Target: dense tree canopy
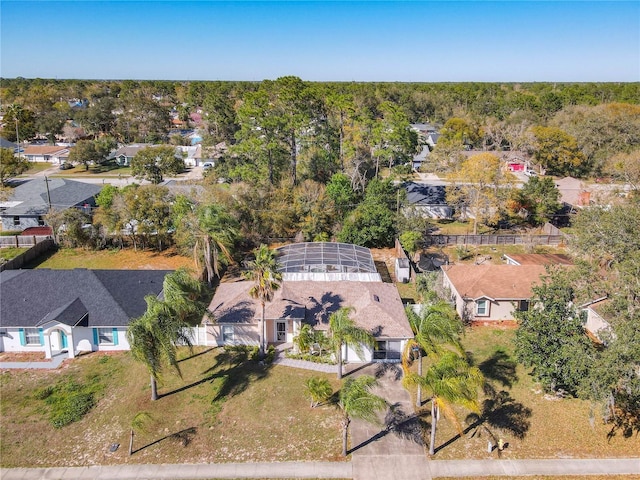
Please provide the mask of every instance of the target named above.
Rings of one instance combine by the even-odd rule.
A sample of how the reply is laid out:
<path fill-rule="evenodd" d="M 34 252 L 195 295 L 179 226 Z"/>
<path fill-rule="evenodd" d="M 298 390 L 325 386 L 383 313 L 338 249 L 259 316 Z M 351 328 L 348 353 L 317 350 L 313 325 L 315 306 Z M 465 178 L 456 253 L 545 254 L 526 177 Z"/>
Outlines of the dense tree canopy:
<path fill-rule="evenodd" d="M 11 178 L 24 172 L 29 168 L 29 162 L 22 156 L 15 155 L 12 149 L 4 148 L 0 148 L 0 186 L 5 185 L 5 182 Z"/>
<path fill-rule="evenodd" d="M 131 165 L 133 175 L 150 181 L 155 184 L 162 183 L 164 175 L 176 175 L 182 172 L 184 168 L 184 160 L 177 155 L 174 147 L 170 146 L 159 146 L 155 147 L 147 147 L 139 151 L 132 160 Z"/>

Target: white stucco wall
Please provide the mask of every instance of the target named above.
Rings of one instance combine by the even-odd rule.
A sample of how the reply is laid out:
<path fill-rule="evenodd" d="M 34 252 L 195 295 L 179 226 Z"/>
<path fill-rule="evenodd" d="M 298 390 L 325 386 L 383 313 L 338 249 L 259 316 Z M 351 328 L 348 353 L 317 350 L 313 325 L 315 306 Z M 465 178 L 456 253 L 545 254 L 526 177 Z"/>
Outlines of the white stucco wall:
<path fill-rule="evenodd" d="M 0 351 L 9 352 L 45 352 L 45 345 L 21 345 L 19 332 L 19 328 L 4 328 L 0 330 L 3 332 L 0 336 Z"/>

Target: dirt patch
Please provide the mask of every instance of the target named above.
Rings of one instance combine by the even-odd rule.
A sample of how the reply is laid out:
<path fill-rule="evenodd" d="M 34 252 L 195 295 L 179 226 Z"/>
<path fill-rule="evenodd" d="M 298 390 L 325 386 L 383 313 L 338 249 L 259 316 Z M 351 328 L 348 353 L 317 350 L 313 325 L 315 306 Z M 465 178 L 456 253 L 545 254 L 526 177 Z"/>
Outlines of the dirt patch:
<path fill-rule="evenodd" d="M 42 362 L 46 361 L 44 352 L 4 352 L 0 354 L 0 362 Z"/>
<path fill-rule="evenodd" d="M 377 249 L 370 249 L 377 269 L 383 281 L 387 283 L 396 283 L 395 272 L 395 266 L 396 252 L 394 248 L 386 248 L 384 249 L 381 248 Z"/>

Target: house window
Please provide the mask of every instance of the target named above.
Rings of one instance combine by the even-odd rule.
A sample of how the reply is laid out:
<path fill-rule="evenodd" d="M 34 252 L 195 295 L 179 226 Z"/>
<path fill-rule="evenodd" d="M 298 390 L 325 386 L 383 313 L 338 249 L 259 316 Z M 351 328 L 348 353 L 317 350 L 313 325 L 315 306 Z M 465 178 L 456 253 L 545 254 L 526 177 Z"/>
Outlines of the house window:
<path fill-rule="evenodd" d="M 98 343 L 101 344 L 114 344 L 114 334 L 113 329 L 109 328 L 98 328 Z"/>
<path fill-rule="evenodd" d="M 226 343 L 233 343 L 234 339 L 234 329 L 232 325 L 223 325 L 222 328 L 222 334 L 223 342 Z"/>
<path fill-rule="evenodd" d="M 386 342 L 384 341 L 376 341 L 373 354 L 373 359 L 376 360 L 382 360 L 386 359 Z"/>
<path fill-rule="evenodd" d="M 40 216 L 38 218 L 38 225 L 41 226 L 45 226 L 45 222 L 44 217 Z"/>
<path fill-rule="evenodd" d="M 525 312 L 529 310 L 529 306 L 530 302 L 527 300 L 519 300 L 517 306 L 517 311 Z"/>
<path fill-rule="evenodd" d="M 476 303 L 476 315 L 479 316 L 488 316 L 489 314 L 489 307 L 488 300 L 484 299 L 482 300 L 477 300 Z"/>
<path fill-rule="evenodd" d="M 41 345 L 40 333 L 38 328 L 25 328 L 24 333 L 25 345 Z"/>
<path fill-rule="evenodd" d="M 13 225 L 16 226 L 20 226 L 21 223 L 20 218 L 19 216 L 14 216 L 13 219 Z"/>
<path fill-rule="evenodd" d="M 377 341 L 374 348 L 373 357 L 374 360 L 399 360 L 401 357 L 401 342 L 396 340 L 390 340 L 388 341 Z"/>

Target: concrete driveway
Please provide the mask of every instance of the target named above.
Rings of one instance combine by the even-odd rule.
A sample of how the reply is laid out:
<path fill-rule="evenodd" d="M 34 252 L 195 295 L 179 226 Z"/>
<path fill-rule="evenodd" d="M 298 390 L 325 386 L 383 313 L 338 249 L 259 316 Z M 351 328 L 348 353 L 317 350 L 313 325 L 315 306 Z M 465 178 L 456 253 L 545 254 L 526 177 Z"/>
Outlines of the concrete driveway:
<path fill-rule="evenodd" d="M 400 364 L 386 364 L 380 363 L 363 366 L 355 366 L 350 369 L 349 375 L 358 376 L 364 374 L 372 375 L 378 379 L 379 385 L 374 389 L 374 393 L 386 399 L 390 406 L 386 415 L 381 415 L 380 425 L 375 425 L 359 420 L 353 420 L 350 429 L 350 451 L 352 458 L 354 480 L 377 478 L 431 479 L 428 467 L 428 462 L 422 437 L 421 419 L 415 417 L 411 398 L 402 385 L 402 370 Z"/>

